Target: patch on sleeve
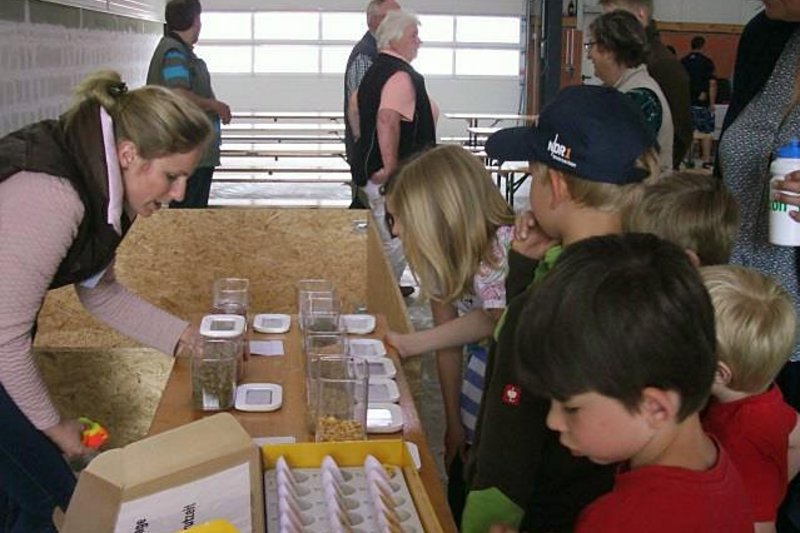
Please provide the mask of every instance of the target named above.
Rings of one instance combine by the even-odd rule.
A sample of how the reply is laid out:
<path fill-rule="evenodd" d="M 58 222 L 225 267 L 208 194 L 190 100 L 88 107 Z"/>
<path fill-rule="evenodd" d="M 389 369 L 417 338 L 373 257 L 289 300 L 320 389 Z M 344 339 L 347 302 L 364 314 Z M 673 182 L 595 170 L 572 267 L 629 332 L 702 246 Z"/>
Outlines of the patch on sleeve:
<path fill-rule="evenodd" d="M 521 394 L 521 387 L 517 385 L 511 384 L 507 384 L 504 388 L 502 394 L 502 402 L 507 405 L 514 406 L 518 406 L 520 402 Z"/>

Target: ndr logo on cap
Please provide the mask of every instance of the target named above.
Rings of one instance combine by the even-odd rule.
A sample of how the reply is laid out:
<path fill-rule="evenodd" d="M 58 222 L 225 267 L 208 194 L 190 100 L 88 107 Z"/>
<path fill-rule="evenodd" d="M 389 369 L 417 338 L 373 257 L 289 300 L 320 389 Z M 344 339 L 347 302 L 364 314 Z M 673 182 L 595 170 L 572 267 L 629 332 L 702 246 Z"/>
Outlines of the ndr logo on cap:
<path fill-rule="evenodd" d="M 558 142 L 559 133 L 557 133 L 553 139 L 548 141 L 547 150 L 549 151 L 551 158 L 552 158 L 572 168 L 577 167 L 576 163 L 571 160 L 571 148 Z"/>

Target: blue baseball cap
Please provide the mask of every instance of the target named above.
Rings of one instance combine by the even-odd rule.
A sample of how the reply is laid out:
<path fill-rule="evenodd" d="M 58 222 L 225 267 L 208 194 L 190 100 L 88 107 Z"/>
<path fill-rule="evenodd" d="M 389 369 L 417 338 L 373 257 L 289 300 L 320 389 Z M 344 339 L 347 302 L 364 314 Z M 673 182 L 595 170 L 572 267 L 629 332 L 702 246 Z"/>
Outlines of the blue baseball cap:
<path fill-rule="evenodd" d="M 637 158 L 647 149 L 657 144 L 655 134 L 647 124 L 641 111 L 631 98 L 613 88 L 583 85 L 568 87 L 559 92 L 554 100 L 541 111 L 537 125 L 503 129 L 490 136 L 484 146 L 488 157 L 502 161 L 538 161 L 550 167 L 591 181 L 621 185 L 640 182 L 647 176 L 647 172 L 635 165 Z"/>

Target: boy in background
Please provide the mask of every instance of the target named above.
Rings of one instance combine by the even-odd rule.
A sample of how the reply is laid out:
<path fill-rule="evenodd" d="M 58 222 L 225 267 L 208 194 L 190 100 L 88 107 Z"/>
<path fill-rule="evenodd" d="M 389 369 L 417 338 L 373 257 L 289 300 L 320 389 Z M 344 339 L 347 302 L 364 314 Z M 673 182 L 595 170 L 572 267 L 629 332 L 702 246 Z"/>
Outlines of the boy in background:
<path fill-rule="evenodd" d="M 702 429 L 699 413 L 709 396 L 717 367 L 714 310 L 698 272 L 680 247 L 649 234 L 628 234 L 587 239 L 566 249 L 550 274 L 531 292 L 520 319 L 517 348 L 528 357 L 518 359 L 523 383 L 552 401 L 546 423 L 560 434 L 560 442 L 576 455 L 585 456 L 597 464 L 622 463 L 617 471 L 613 490 L 588 505 L 578 518 L 576 533 L 599 533 L 619 531 L 733 533 L 753 531 L 752 515 L 743 483 L 726 451 Z"/>
<path fill-rule="evenodd" d="M 486 367 L 484 390 L 473 446 L 468 450 L 465 476 L 469 489 L 461 524 L 462 533 L 483 532 L 492 524 L 499 522 L 531 533 L 571 531 L 577 515 L 584 506 L 611 488 L 613 470 L 573 456 L 558 443 L 558 436 L 544 425 L 550 402 L 536 396 L 521 383 L 514 364 L 519 357 L 527 356 L 514 351 L 514 336 L 525 299 L 520 293 L 528 287 L 533 273 L 534 284 L 544 278 L 563 249 L 591 236 L 621 232 L 621 213 L 640 192 L 642 180 L 659 174 L 653 135 L 636 105 L 617 90 L 590 85 L 566 88 L 541 112 L 537 126 L 503 129 L 486 142 L 487 155 L 497 160 L 532 160 L 530 201 L 531 209 L 518 224 L 509 259 L 509 276 L 506 281 L 508 307 L 496 330 Z"/>
<path fill-rule="evenodd" d="M 756 533 L 774 532 L 777 510 L 785 495 L 788 482 L 800 469 L 800 426 L 797 413 L 783 399 L 773 380 L 791 355 L 795 341 L 796 318 L 792 300 L 785 290 L 768 277 L 752 269 L 731 265 L 701 268 L 701 273 L 715 309 L 718 364 L 712 391 L 712 399 L 703 417 L 703 426 L 725 448 L 746 484 L 753 510 Z"/>
<path fill-rule="evenodd" d="M 735 200 L 720 180 L 712 176 L 683 173 L 675 173 L 646 184 L 641 200 L 630 207 L 623 217 L 623 232 L 652 233 L 683 248 L 697 267 L 728 263 L 739 222 L 738 207 Z"/>

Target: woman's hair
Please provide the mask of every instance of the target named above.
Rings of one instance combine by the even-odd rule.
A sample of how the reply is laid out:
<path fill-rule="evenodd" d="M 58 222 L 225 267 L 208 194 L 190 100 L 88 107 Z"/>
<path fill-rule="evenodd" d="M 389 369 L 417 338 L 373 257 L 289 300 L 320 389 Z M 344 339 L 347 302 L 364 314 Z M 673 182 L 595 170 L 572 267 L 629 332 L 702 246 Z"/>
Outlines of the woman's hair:
<path fill-rule="evenodd" d="M 658 153 L 654 148 L 648 148 L 635 160 L 635 167 L 642 170 L 644 176 L 641 182 L 620 185 L 593 181 L 561 171 L 563 177 L 573 201 L 577 204 L 604 212 L 624 212 L 640 200 L 645 182 L 656 180 L 660 173 Z M 545 164 L 537 162 L 532 165 L 531 179 L 541 179 L 546 181 L 548 168 Z"/>
<path fill-rule="evenodd" d="M 629 68 L 635 67 L 645 62 L 647 51 L 647 40 L 645 30 L 637 18 L 629 12 L 624 10 L 616 10 L 597 17 L 592 23 L 589 29 L 596 46 L 613 53 L 615 62 Z"/>
<path fill-rule="evenodd" d="M 191 101 L 168 89 L 155 86 L 145 86 L 129 92 L 116 71 L 107 70 L 92 73 L 78 85 L 74 94 L 74 102 L 66 115 L 66 128 L 72 128 L 77 110 L 87 104 L 95 103 L 103 107 L 113 119 L 115 137 L 117 141 L 124 139 L 132 142 L 143 159 L 150 160 L 176 153 L 186 153 L 209 141 L 212 131 L 211 123 L 203 111 Z"/>
<path fill-rule="evenodd" d="M 755 270 L 733 265 L 720 265 L 699 269 L 710 296 L 715 312 L 718 358 L 731 368 L 732 377 L 728 387 L 739 392 L 762 393 L 773 381 L 792 353 L 795 344 L 796 328 L 796 316 L 791 297 L 783 288 L 770 278 Z"/>
<path fill-rule="evenodd" d="M 418 17 L 412 12 L 400 9 L 401 10 L 393 10 L 388 12 L 376 31 L 375 36 L 378 50 L 388 47 L 391 41 L 401 38 L 406 28 L 411 25 L 421 25 Z"/>
<path fill-rule="evenodd" d="M 497 266 L 497 259 L 493 254 L 493 244 L 498 226 L 514 224 L 514 214 L 491 179 L 488 172 L 478 158 L 459 146 L 443 145 L 427 151 L 403 165 L 391 179 L 386 188 L 387 200 L 391 205 L 392 215 L 401 228 L 404 250 L 413 272 L 418 278 L 423 292 L 438 301 L 450 302 L 464 294 L 472 292 L 473 279 L 481 264 Z"/>

